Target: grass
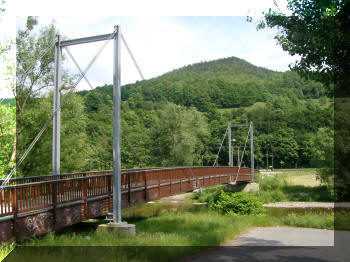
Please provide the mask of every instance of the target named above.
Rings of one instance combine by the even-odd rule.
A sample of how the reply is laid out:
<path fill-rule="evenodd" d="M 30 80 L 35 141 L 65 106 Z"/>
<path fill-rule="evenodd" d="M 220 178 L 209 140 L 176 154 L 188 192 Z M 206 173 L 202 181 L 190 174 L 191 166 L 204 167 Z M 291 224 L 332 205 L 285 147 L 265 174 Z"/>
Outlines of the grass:
<path fill-rule="evenodd" d="M 131 218 L 128 222 L 135 223 L 137 230 L 137 234 L 135 238 L 115 236 L 115 234 L 95 231 L 95 226 L 91 225 L 84 228 L 80 225 L 56 232 L 51 232 L 42 236 L 30 239 L 20 243 L 20 245 L 31 246 L 111 246 L 216 246 L 225 241 L 230 239 L 251 227 L 258 226 L 278 225 L 278 219 L 271 219 L 265 216 L 245 216 L 239 217 L 225 216 L 213 211 L 205 210 L 198 212 L 191 212 L 179 213 L 170 211 L 154 217 L 146 218 Z"/>
<path fill-rule="evenodd" d="M 294 213 L 292 213 L 285 216 L 287 217 L 281 218 L 281 222 L 285 225 L 289 226 L 302 227 L 310 228 L 327 229 L 334 230 L 334 214 L 330 214 L 322 216 L 321 216 L 317 214 L 310 214 L 298 215 Z"/>
<path fill-rule="evenodd" d="M 23 251 L 28 252 L 26 261 L 37 261 L 38 258 L 43 258 L 49 256 L 48 252 L 50 251 L 50 257 L 58 257 L 62 251 L 62 247 L 83 246 L 99 246 L 140 247 L 143 253 L 138 255 L 131 261 L 176 261 L 187 256 L 195 254 L 212 246 L 217 246 L 225 242 L 242 233 L 250 228 L 258 226 L 272 226 L 280 224 L 278 219 L 272 219 L 266 216 L 245 216 L 239 217 L 225 216 L 203 207 L 202 211 L 180 213 L 171 211 L 163 213 L 157 216 L 148 218 L 140 217 L 133 217 L 128 220 L 136 225 L 137 233 L 136 237 L 123 237 L 107 232 L 96 232 L 94 224 L 81 223 L 75 226 L 26 240 L 16 245 L 20 247 L 27 247 L 40 246 L 44 247 L 38 252 L 34 249 L 26 249 Z M 118 255 L 118 261 L 128 261 L 129 252 L 136 249 L 127 249 L 123 248 Z M 104 254 L 100 254 L 99 261 L 103 257 L 103 261 L 111 261 L 104 258 L 110 255 L 111 249 Z M 70 258 L 71 261 L 82 261 L 82 255 L 78 253 L 75 257 Z M 60 247 L 55 249 L 49 249 L 46 247 Z M 84 261 L 93 261 L 85 257 Z M 155 255 L 158 251 L 161 254 Z M 155 248 L 145 248 L 146 246 Z M 88 248 L 83 252 L 88 252 Z"/>
<path fill-rule="evenodd" d="M 193 201 L 197 203 L 208 203 L 213 199 L 215 195 L 223 189 L 226 187 L 223 185 L 219 185 L 221 186 L 217 186 L 204 189 L 201 194 L 197 193 L 192 195 L 191 194 L 190 199 Z"/>
<path fill-rule="evenodd" d="M 69 258 L 69 261 L 94 261 L 103 259 L 108 262 L 118 256 L 118 261 L 175 261 L 199 252 L 212 246 L 217 246 L 230 240 L 253 227 L 276 226 L 294 226 L 327 229 L 350 230 L 350 220 L 349 211 L 323 212 L 312 211 L 303 213 L 296 213 L 283 210 L 283 214 L 273 215 L 266 213 L 262 215 L 243 215 L 233 216 L 220 214 L 209 209 L 205 206 L 198 206 L 192 209 L 171 208 L 163 209 L 160 204 L 140 205 L 141 214 L 132 209 L 129 217 L 125 218 L 128 222 L 136 225 L 137 234 L 134 238 L 117 236 L 111 233 L 101 232 L 96 232 L 97 224 L 105 222 L 101 219 L 95 223 L 82 223 L 60 230 L 22 241 L 16 245 L 20 247 L 30 247 L 37 246 L 46 247 L 37 254 L 31 254 L 30 248 L 22 252 L 30 252 L 25 257 L 27 261 L 36 261 L 44 256 L 49 256 L 59 261 L 59 254 L 65 254 L 65 258 Z M 318 201 L 329 200 L 329 193 L 325 187 L 319 186 L 305 186 L 305 176 L 315 176 L 315 170 L 305 170 L 303 171 L 288 171 L 279 173 L 276 177 L 258 176 L 258 181 L 260 185 L 260 191 L 256 195 L 263 202 L 270 202 L 290 200 Z M 200 194 L 195 194 L 191 197 L 193 202 L 210 202 L 216 193 L 221 190 L 222 186 L 206 189 Z M 124 247 L 121 249 L 97 249 L 91 253 L 86 249 L 72 250 L 61 247 L 90 247 L 96 246 L 113 247 Z M 0 249 L 0 255 L 2 259 L 13 249 L 15 245 L 3 244 Z M 49 247 L 60 247 L 52 250 Z M 136 247 L 140 248 L 135 251 Z"/>
<path fill-rule="evenodd" d="M 259 199 L 265 203 L 288 201 L 308 201 L 306 202 L 316 201 L 331 202 L 333 201 L 333 197 L 332 193 L 327 186 L 320 184 L 318 180 L 316 180 L 316 169 L 302 169 L 300 170 L 296 170 L 278 171 L 274 174 L 269 176 L 262 174 L 258 174 L 257 181 L 260 186 L 260 191 L 256 194 L 259 198 Z"/>
<path fill-rule="evenodd" d="M 15 243 L 2 243 L 0 247 L 0 261 L 2 261 L 15 247 Z"/>
<path fill-rule="evenodd" d="M 303 186 L 314 187 L 321 186 L 320 180 L 317 180 L 316 175 L 316 169 L 302 169 L 300 170 L 293 170 L 279 171 L 282 173 L 279 173 L 275 174 L 279 177 L 281 177 L 285 178 L 288 184 L 289 185 L 293 186 L 294 185 L 299 185 Z"/>
<path fill-rule="evenodd" d="M 137 233 L 136 237 L 122 237 L 108 232 L 96 232 L 96 225 L 105 221 L 101 220 L 96 223 L 81 223 L 74 226 L 22 241 L 16 245 L 22 247 L 45 247 L 41 249 L 25 249 L 24 251 L 34 253 L 26 255 L 26 261 L 37 261 L 38 258 L 48 256 L 58 257 L 65 252 L 70 256 L 70 261 L 76 261 L 84 259 L 84 261 L 92 261 L 93 255 L 86 256 L 90 249 L 73 250 L 67 249 L 63 252 L 61 247 L 70 247 L 74 246 L 85 247 L 101 246 L 106 247 L 131 247 L 119 249 L 118 254 L 119 261 L 174 261 L 199 252 L 213 246 L 217 246 L 232 239 L 253 227 L 276 226 L 292 226 L 330 229 L 334 229 L 334 213 L 326 213 L 288 214 L 284 216 L 269 216 L 265 215 L 249 216 L 237 216 L 223 215 L 207 209 L 207 207 L 203 207 L 199 210 L 180 213 L 170 210 L 153 217 L 129 217 L 127 222 L 136 224 Z M 344 221 L 343 225 L 350 227 L 349 212 L 340 214 Z M 114 249 L 107 249 L 103 252 L 101 253 L 99 258 L 103 257 L 105 261 L 110 261 L 104 257 L 110 255 Z M 142 252 L 135 256 L 135 247 L 139 247 Z M 8 246 L 1 251 L 7 252 L 14 246 Z M 55 249 L 48 249 L 48 247 L 60 247 Z M 143 248 L 147 246 L 155 248 Z M 132 254 L 133 259 L 129 260 Z"/>

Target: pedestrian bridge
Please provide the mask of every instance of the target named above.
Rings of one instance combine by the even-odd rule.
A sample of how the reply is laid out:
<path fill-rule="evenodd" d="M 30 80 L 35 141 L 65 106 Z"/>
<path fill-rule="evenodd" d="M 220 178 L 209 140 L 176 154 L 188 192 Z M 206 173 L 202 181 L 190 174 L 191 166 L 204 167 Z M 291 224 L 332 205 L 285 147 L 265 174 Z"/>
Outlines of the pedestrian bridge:
<path fill-rule="evenodd" d="M 18 178 L 12 178 L 0 194 L 0 242 L 7 241 L 16 241 L 72 225 L 88 219 L 104 216 L 111 212 L 113 207 L 113 170 L 91 171 L 86 172 Z M 251 178 L 251 169 L 234 167 L 177 167 L 169 168 L 124 169 L 121 173 L 121 186 L 122 208 L 126 208 L 164 197 L 190 191 L 200 187 L 205 187 L 220 184 L 226 184 L 232 181 L 242 181 L 249 182 Z"/>

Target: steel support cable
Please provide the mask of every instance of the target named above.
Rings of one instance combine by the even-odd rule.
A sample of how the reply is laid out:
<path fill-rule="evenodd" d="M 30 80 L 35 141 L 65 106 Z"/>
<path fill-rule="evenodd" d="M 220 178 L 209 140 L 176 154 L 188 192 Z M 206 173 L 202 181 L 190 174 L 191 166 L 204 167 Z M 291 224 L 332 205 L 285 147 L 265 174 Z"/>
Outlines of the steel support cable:
<path fill-rule="evenodd" d="M 141 164 L 145 167 L 146 167 L 145 163 L 143 162 L 133 146 L 129 141 L 126 136 L 122 132 L 122 136 L 126 141 L 130 148 L 138 159 Z M 83 73 L 82 70 L 77 62 L 71 53 L 68 47 L 64 47 L 69 56 L 81 74 Z M 99 96 L 96 96 L 103 108 L 107 115 L 112 115 L 110 110 L 101 99 Z M 89 86 L 92 91 L 94 89 L 92 85 L 86 76 L 84 76 L 84 78 Z M 105 132 L 104 135 L 106 136 Z"/>
<path fill-rule="evenodd" d="M 122 40 L 127 49 L 128 52 L 131 58 L 140 75 L 142 80 L 146 80 L 145 79 L 130 49 L 124 37 L 123 38 L 123 34 L 121 34 Z M 163 122 L 166 122 L 167 126 L 169 132 L 173 138 L 175 142 L 175 144 L 178 144 L 177 141 L 176 137 L 171 130 L 169 125 L 168 121 L 164 121 L 165 120 L 163 116 L 161 116 L 163 115 L 158 113 L 161 119 L 162 117 L 163 119 Z M 148 89 L 151 97 L 158 111 L 160 109 L 154 96 L 150 88 L 150 86 Z M 189 171 L 190 170 L 192 177 L 194 177 L 194 174 L 191 167 L 188 167 Z M 180 143 L 180 150 L 183 156 L 184 156 L 182 148 Z M 184 160 L 186 160 L 185 157 Z"/>
<path fill-rule="evenodd" d="M 220 152 L 222 147 L 227 133 L 229 127 L 228 125 L 223 138 L 218 152 L 216 156 L 216 158 L 214 162 L 213 167 L 215 166 Z"/>
<path fill-rule="evenodd" d="M 88 71 L 109 42 L 108 40 L 110 40 L 115 34 L 117 30 L 117 27 L 106 40 L 107 40 L 101 47 L 90 63 L 88 65 L 84 71 L 80 76 L 73 86 L 66 95 L 62 101 L 61 105 L 55 109 L 53 113 L 33 140 L 26 150 L 22 156 L 11 171 L 6 177 L 0 188 L 0 192 L 1 192 L 13 175 L 17 169 L 21 164 L 39 139 L 48 126 L 52 121 L 57 114 L 57 113 L 65 103 L 70 94 L 74 91 L 76 87 L 84 76 L 85 76 Z"/>
<path fill-rule="evenodd" d="M 133 61 L 133 62 L 137 69 L 140 75 L 142 80 L 146 80 L 145 79 L 135 59 L 128 45 L 123 36 L 123 34 L 121 34 L 121 38 L 127 50 Z"/>
<path fill-rule="evenodd" d="M 236 184 L 240 170 L 242 163 L 246 147 L 248 139 L 250 133 L 250 129 L 249 127 L 246 139 L 244 148 L 241 158 L 238 169 L 234 183 L 235 182 Z"/>

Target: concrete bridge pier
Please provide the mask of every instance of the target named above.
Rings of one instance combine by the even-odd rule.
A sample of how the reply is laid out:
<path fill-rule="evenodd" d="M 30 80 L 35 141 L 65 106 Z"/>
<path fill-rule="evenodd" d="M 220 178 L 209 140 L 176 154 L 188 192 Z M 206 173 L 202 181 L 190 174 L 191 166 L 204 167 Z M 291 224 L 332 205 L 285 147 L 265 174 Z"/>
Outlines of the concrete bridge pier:
<path fill-rule="evenodd" d="M 238 182 L 231 182 L 228 184 L 227 185 L 227 190 L 230 192 L 242 192 L 240 191 L 249 192 L 255 192 L 259 190 L 259 185 L 258 183 L 254 183 L 237 181 Z"/>
<path fill-rule="evenodd" d="M 135 237 L 136 233 L 135 224 L 129 224 L 126 222 L 122 222 L 118 223 L 114 222 L 109 222 L 111 223 L 103 224 L 102 224 L 97 227 L 97 231 L 100 232 L 112 232 L 118 235 Z"/>

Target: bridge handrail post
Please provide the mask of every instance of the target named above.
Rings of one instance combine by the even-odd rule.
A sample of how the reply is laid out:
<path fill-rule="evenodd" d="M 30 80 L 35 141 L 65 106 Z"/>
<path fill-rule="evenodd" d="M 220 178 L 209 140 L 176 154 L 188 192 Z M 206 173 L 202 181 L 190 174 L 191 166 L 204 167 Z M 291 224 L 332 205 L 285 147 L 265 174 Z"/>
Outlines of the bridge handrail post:
<path fill-rule="evenodd" d="M 57 183 L 59 182 L 53 182 L 52 185 L 52 197 L 53 213 L 53 229 L 55 229 L 56 225 L 56 214 L 57 198 Z"/>
<path fill-rule="evenodd" d="M 111 191 L 112 183 L 111 185 L 112 176 L 108 176 L 107 184 L 108 190 L 108 213 L 111 209 Z"/>
<path fill-rule="evenodd" d="M 144 183 L 145 191 L 144 189 L 145 195 L 145 202 L 148 202 L 147 186 L 147 181 L 146 172 L 144 171 L 142 171 L 144 179 Z"/>
<path fill-rule="evenodd" d="M 160 183 L 161 185 L 160 180 L 160 171 L 156 171 L 156 173 L 158 177 L 158 198 L 160 198 Z"/>
<path fill-rule="evenodd" d="M 130 207 L 131 204 L 131 184 L 130 177 L 130 173 L 125 174 L 127 175 L 128 190 L 128 201 Z"/>
<path fill-rule="evenodd" d="M 13 234 L 16 242 L 18 241 L 17 226 L 17 218 L 18 208 L 17 189 L 15 186 L 12 190 L 12 202 L 13 220 Z"/>
<path fill-rule="evenodd" d="M 88 179 L 90 178 L 86 178 L 85 176 L 81 179 L 81 183 L 82 197 L 84 203 L 83 204 L 83 219 L 86 219 L 87 217 L 87 193 L 88 181 L 89 183 Z"/>
<path fill-rule="evenodd" d="M 172 171 L 169 171 L 170 175 L 170 196 L 172 193 Z"/>

